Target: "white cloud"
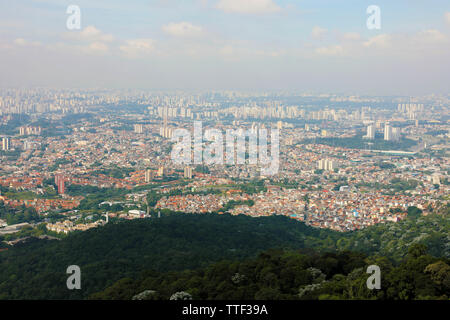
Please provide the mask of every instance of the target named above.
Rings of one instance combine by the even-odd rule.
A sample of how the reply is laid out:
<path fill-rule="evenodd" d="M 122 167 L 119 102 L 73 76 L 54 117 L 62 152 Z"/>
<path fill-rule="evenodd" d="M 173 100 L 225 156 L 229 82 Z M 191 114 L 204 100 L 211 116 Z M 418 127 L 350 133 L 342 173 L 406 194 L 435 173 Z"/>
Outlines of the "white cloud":
<path fill-rule="evenodd" d="M 14 40 L 14 44 L 19 45 L 21 46 L 26 45 L 26 40 L 22 38 L 18 38 Z"/>
<path fill-rule="evenodd" d="M 282 9 L 271 0 L 219 0 L 216 6 L 216 8 L 225 12 L 230 13 L 256 14 L 265 14 L 278 12 Z"/>
<path fill-rule="evenodd" d="M 59 45 L 60 48 L 70 48 L 70 50 L 75 50 L 80 51 L 86 54 L 99 55 L 104 55 L 110 52 L 110 49 L 107 43 L 111 43 L 115 38 L 110 34 L 106 34 L 101 31 L 94 26 L 91 25 L 84 28 L 80 31 L 72 31 L 64 33 L 62 37 L 67 40 L 72 40 L 70 41 L 65 41 L 63 45 Z"/>
<path fill-rule="evenodd" d="M 41 44 L 40 42 L 34 41 L 29 41 L 22 38 L 18 38 L 13 41 L 14 45 L 21 46 L 40 46 Z"/>
<path fill-rule="evenodd" d="M 444 16 L 446 23 L 450 25 L 450 12 L 446 12 L 445 11 Z"/>
<path fill-rule="evenodd" d="M 315 52 L 320 55 L 333 56 L 342 55 L 344 52 L 344 48 L 340 45 L 332 45 L 334 46 L 321 47 L 316 49 Z"/>
<path fill-rule="evenodd" d="M 113 41 L 114 37 L 110 34 L 105 34 L 95 27 L 91 25 L 86 27 L 80 31 L 76 31 L 66 32 L 64 35 L 65 38 L 79 41 L 98 42 L 109 42 Z"/>
<path fill-rule="evenodd" d="M 425 30 L 418 33 L 415 35 L 414 40 L 420 43 L 444 43 L 448 40 L 446 35 L 435 29 L 428 29 L 430 30 Z"/>
<path fill-rule="evenodd" d="M 311 36 L 315 39 L 319 39 L 323 38 L 326 34 L 328 30 L 324 28 L 318 27 L 320 26 L 316 26 L 312 29 Z"/>
<path fill-rule="evenodd" d="M 391 42 L 391 36 L 387 34 L 381 34 L 371 38 L 367 41 L 363 43 L 364 46 L 369 47 L 378 47 L 385 48 L 390 46 Z"/>
<path fill-rule="evenodd" d="M 168 34 L 173 36 L 182 37 L 194 37 L 202 35 L 204 32 L 202 27 L 193 25 L 189 22 L 180 22 L 178 23 L 169 23 L 168 25 L 164 25 L 162 28 L 163 31 Z"/>
<path fill-rule="evenodd" d="M 137 57 L 137 56 L 150 53 L 154 51 L 154 40 L 150 39 L 134 39 L 132 40 L 127 40 L 125 45 L 120 46 L 119 48 L 122 52 L 131 57 Z"/>
<path fill-rule="evenodd" d="M 436 53 L 447 48 L 450 41 L 447 35 L 436 29 L 427 29 L 429 30 L 424 30 L 412 35 L 398 34 L 383 34 L 373 37 L 362 43 L 365 48 L 372 49 L 384 49 L 391 55 L 396 53 L 403 54 L 407 53 L 408 56 L 419 56 L 423 55 L 424 50 L 432 50 Z"/>
<path fill-rule="evenodd" d="M 101 42 L 94 42 L 90 44 L 90 45 L 82 47 L 82 51 L 89 54 L 98 54 L 102 55 L 105 54 L 109 52 L 109 49 L 107 45 Z"/>

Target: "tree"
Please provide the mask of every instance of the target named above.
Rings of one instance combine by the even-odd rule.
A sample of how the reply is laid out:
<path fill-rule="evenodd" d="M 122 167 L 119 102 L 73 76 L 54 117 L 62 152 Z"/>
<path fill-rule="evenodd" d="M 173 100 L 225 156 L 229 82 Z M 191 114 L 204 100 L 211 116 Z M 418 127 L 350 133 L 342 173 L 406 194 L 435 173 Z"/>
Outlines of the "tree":
<path fill-rule="evenodd" d="M 254 297 L 255 300 L 279 300 L 281 295 L 278 289 L 274 288 L 265 287 L 256 292 L 256 293 Z"/>
<path fill-rule="evenodd" d="M 427 253 L 427 249 L 426 245 L 418 243 L 414 243 L 416 244 L 411 245 L 408 250 L 408 256 L 415 259 L 426 254 Z"/>
<path fill-rule="evenodd" d="M 428 265 L 425 269 L 425 273 L 431 274 L 431 277 L 434 282 L 439 286 L 443 292 L 445 292 L 449 293 L 450 287 L 450 266 L 444 262 L 443 261 L 439 261 L 435 263 Z"/>
<path fill-rule="evenodd" d="M 422 210 L 414 206 L 409 206 L 407 210 L 408 217 L 417 218 L 422 215 Z"/>

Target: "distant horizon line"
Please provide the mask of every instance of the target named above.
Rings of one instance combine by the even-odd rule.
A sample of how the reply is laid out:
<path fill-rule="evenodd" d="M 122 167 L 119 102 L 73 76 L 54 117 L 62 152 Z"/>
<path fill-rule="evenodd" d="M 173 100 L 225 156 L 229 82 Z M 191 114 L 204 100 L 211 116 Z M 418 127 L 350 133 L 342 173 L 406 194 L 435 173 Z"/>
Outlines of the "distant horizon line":
<path fill-rule="evenodd" d="M 154 88 L 132 87 L 79 87 L 75 86 L 71 87 L 41 86 L 22 86 L 6 87 L 0 86 L 0 90 L 50 90 L 71 91 L 75 90 L 86 91 L 144 91 L 164 93 L 182 92 L 187 93 L 240 93 L 263 94 L 290 94 L 312 96 L 326 95 L 331 96 L 344 96 L 348 97 L 352 96 L 361 97 L 381 97 L 385 98 L 392 97 L 420 97 L 437 95 L 438 96 L 450 96 L 450 93 L 436 92 L 431 92 L 423 94 L 416 94 L 412 95 L 408 94 L 382 94 L 366 93 L 344 92 L 321 91 L 309 90 L 302 91 L 295 89 L 230 89 L 206 89 L 166 88 Z"/>

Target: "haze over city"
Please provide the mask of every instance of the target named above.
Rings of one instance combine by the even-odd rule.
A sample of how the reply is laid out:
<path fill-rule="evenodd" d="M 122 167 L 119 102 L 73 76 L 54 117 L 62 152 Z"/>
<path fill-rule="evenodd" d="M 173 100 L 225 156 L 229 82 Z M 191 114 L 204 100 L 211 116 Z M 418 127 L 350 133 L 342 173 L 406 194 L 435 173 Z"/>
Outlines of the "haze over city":
<path fill-rule="evenodd" d="M 450 80 L 450 63 L 448 57 L 450 46 L 450 7 L 447 1 L 361 1 L 210 0 L 186 1 L 89 1 L 23 0 L 12 5 L 4 0 L 0 5 L 0 57 L 2 68 L 1 87 L 122 88 L 218 90 L 224 89 L 253 90 L 290 90 L 387 95 L 417 95 L 435 93 L 448 93 Z M 369 30 L 366 25 L 367 7 L 374 4 L 380 7 L 381 28 Z M 66 27 L 69 5 L 79 5 L 81 16 L 80 29 L 70 30 Z"/>

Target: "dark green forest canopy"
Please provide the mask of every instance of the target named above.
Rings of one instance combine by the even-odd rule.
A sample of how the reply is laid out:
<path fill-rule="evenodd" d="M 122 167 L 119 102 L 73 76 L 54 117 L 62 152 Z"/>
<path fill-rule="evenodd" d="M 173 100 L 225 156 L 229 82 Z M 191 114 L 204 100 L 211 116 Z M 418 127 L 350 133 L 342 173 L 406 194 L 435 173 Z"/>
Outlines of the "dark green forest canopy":
<path fill-rule="evenodd" d="M 114 223 L 95 229 L 71 234 L 63 240 L 43 240 L 33 239 L 24 244 L 18 245 L 0 253 L 0 299 L 63 299 L 86 298 L 124 278 L 135 278 L 145 270 L 154 270 L 158 272 L 181 271 L 207 267 L 212 263 L 225 259 L 236 261 L 255 257 L 262 251 L 275 248 L 290 250 L 306 248 L 321 252 L 337 252 L 347 250 L 361 252 L 367 255 L 378 254 L 386 256 L 394 263 L 404 259 L 411 244 L 420 243 L 426 244 L 431 255 L 448 257 L 448 239 L 449 221 L 447 215 L 432 215 L 425 217 L 413 218 L 397 223 L 388 223 L 349 233 L 340 233 L 325 229 L 317 229 L 283 216 L 253 218 L 246 216 L 232 216 L 228 214 L 173 214 L 159 219 L 155 218 Z M 66 285 L 67 275 L 66 270 L 69 265 L 79 265 L 82 271 L 82 290 L 67 290 Z"/>
<path fill-rule="evenodd" d="M 335 299 L 383 299 L 400 300 L 423 299 L 448 299 L 450 294 L 450 271 L 449 260 L 436 258 L 427 254 L 425 245 L 417 244 L 410 247 L 408 255 L 397 267 L 383 257 L 367 257 L 362 253 L 349 252 L 316 254 L 312 253 L 304 254 L 279 250 L 272 250 L 262 253 L 256 258 L 243 261 L 223 261 L 198 270 L 162 273 L 151 271 L 146 272 L 137 279 L 123 278 L 101 292 L 91 295 L 90 299 L 114 299 L 169 300 L 176 292 L 185 292 L 197 300 L 273 300 L 286 299 L 290 300 Z M 380 266 L 380 289 L 370 290 L 367 286 L 367 267 L 374 264 Z"/>

